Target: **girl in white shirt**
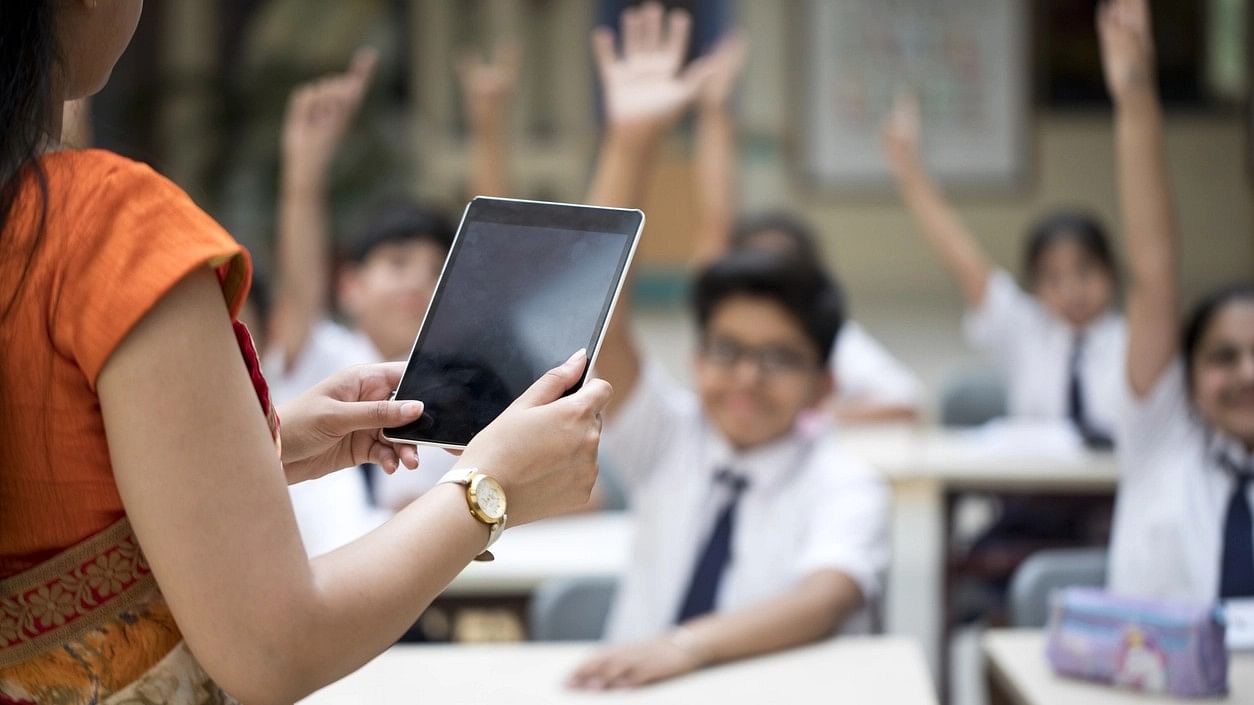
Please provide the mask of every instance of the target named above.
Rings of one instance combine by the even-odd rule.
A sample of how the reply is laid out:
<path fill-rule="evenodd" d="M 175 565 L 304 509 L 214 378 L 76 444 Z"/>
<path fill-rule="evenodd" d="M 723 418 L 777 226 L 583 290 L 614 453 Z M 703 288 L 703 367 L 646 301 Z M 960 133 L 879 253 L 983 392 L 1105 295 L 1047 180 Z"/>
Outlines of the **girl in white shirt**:
<path fill-rule="evenodd" d="M 1008 385 L 1008 408 L 1012 416 L 1069 422 L 1089 446 L 1104 447 L 1110 444 L 1118 406 L 1118 388 L 1112 381 L 1121 378 L 1125 340 L 1124 321 L 1115 309 L 1118 287 L 1117 267 L 1102 224 L 1085 212 L 1061 211 L 1046 216 L 1031 228 L 1026 246 L 1024 271 L 1027 291 L 1019 287 L 1009 273 L 996 267 L 924 168 L 920 154 L 918 108 L 912 101 L 900 100 L 883 131 L 883 148 L 903 199 L 927 242 L 959 282 L 968 310 L 963 326 L 969 343 L 1003 371 Z"/>
<path fill-rule="evenodd" d="M 1120 487 L 1111 547 L 1109 582 L 1113 592 L 1141 597 L 1186 599 L 1204 603 L 1254 595 L 1254 409 L 1254 281 L 1216 291 L 1195 308 L 1179 337 L 1176 224 L 1166 177 L 1161 111 L 1154 82 L 1152 34 L 1145 0 L 1112 0 L 1101 9 L 1098 22 L 1107 86 L 1114 100 L 1119 188 L 1131 278 L 1126 303 L 1129 335 L 1125 408 L 1119 428 Z"/>

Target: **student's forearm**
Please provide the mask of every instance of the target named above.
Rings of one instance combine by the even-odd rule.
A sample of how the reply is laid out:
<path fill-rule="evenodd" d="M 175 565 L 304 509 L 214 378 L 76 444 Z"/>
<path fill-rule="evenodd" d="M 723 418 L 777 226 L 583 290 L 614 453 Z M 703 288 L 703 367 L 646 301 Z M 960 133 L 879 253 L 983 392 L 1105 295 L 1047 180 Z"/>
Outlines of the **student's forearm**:
<path fill-rule="evenodd" d="M 898 169 L 895 175 L 901 195 L 912 217 L 928 244 L 937 254 L 959 283 L 968 306 L 978 306 L 983 300 L 991 268 L 987 257 L 956 211 L 948 202 L 938 187 L 920 164 Z"/>
<path fill-rule="evenodd" d="M 700 618 L 683 624 L 693 642 L 682 646 L 695 650 L 697 658 L 707 665 L 718 664 L 768 653 L 816 641 L 833 634 L 842 622 L 863 603 L 861 590 L 851 578 L 837 571 L 825 570 L 806 577 L 789 593 L 742 610 Z"/>
<path fill-rule="evenodd" d="M 698 216 L 698 240 L 694 254 L 695 264 L 701 265 L 718 258 L 728 250 L 730 237 L 735 218 L 737 197 L 736 130 L 733 118 L 724 108 L 702 108 L 698 113 L 696 143 L 696 177 Z"/>
<path fill-rule="evenodd" d="M 639 208 L 644 200 L 648 175 L 652 168 L 661 137 L 648 132 L 610 129 L 604 139 L 587 201 L 592 204 L 614 207 Z M 629 274 L 617 303 L 597 360 L 596 374 L 615 388 L 615 395 L 606 412 L 612 418 L 624 400 L 629 399 L 639 378 L 641 363 L 639 351 L 631 328 L 634 318 L 632 299 L 634 292 L 634 274 Z"/>
<path fill-rule="evenodd" d="M 323 178 L 287 177 L 281 188 L 277 253 L 276 292 L 271 327 L 275 347 L 282 352 L 285 369 L 294 363 L 307 343 L 313 326 L 328 311 L 327 286 L 330 240 L 327 190 Z"/>
<path fill-rule="evenodd" d="M 1177 306 L 1177 242 L 1175 218 L 1167 176 L 1161 110 L 1154 90 L 1148 86 L 1121 99 L 1115 107 L 1115 130 L 1118 188 L 1131 277 L 1127 304 L 1129 335 L 1128 375 L 1133 391 L 1142 396 L 1148 393 L 1176 354 Z"/>
<path fill-rule="evenodd" d="M 478 195 L 506 197 L 511 195 L 509 173 L 509 150 L 508 127 L 503 116 L 495 116 L 491 119 L 482 121 L 471 125 L 469 140 L 470 175 L 471 196 Z"/>

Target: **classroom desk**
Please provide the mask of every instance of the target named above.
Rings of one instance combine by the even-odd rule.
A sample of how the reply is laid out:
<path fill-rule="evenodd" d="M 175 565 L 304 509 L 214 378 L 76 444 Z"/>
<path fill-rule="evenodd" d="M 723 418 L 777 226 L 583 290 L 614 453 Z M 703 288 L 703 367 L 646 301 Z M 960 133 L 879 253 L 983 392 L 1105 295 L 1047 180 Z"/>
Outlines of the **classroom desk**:
<path fill-rule="evenodd" d="M 992 630 L 983 637 L 983 649 L 988 666 L 990 705 L 1052 705 L 1063 703 L 1070 705 L 1157 705 L 1193 703 L 1254 703 L 1254 653 L 1249 652 L 1234 654 L 1230 662 L 1229 679 L 1230 693 L 1224 699 L 1186 700 L 1147 695 L 1094 683 L 1059 677 L 1052 672 L 1045 657 L 1045 633 L 1040 630 Z"/>
<path fill-rule="evenodd" d="M 892 526 L 893 553 L 884 612 L 887 633 L 914 637 L 922 646 L 933 673 L 941 674 L 944 633 L 943 603 L 946 535 L 950 523 L 948 498 L 955 492 L 996 491 L 1114 492 L 1116 478 L 1114 459 L 1108 454 L 1084 454 L 1067 462 L 1029 452 L 1005 455 L 989 454 L 970 442 L 969 434 L 922 426 L 896 426 L 846 429 L 840 432 L 848 450 L 880 469 L 891 483 L 894 495 Z M 524 610 L 526 598 L 540 584 L 552 577 L 595 577 L 617 575 L 628 562 L 632 529 L 630 517 L 626 512 L 606 512 L 553 519 L 507 531 L 494 549 L 496 562 L 470 565 L 446 590 L 443 597 L 457 600 L 511 598 L 515 609 Z"/>
<path fill-rule="evenodd" d="M 364 668 L 302 701 L 305 705 L 371 705 L 439 703 L 510 705 L 601 703 L 635 703 L 641 705 L 708 703 L 760 703 L 817 702 L 880 703 L 887 705 L 933 705 L 937 701 L 918 647 L 908 640 L 893 638 L 847 638 L 702 671 L 673 681 L 630 692 L 586 693 L 567 691 L 562 685 L 574 668 L 597 649 L 593 643 L 487 645 L 399 646 L 390 650 Z"/>
<path fill-rule="evenodd" d="M 1033 492 L 1114 494 L 1117 482 L 1117 469 L 1113 454 L 1084 452 L 1065 454 L 1031 448 L 1020 451 L 1003 449 L 990 451 L 972 432 L 909 424 L 853 428 L 841 432 L 845 448 L 881 470 L 892 484 L 894 499 L 892 526 L 893 548 L 884 613 L 887 633 L 911 636 L 921 642 L 930 665 L 942 684 L 946 683 L 948 627 L 945 610 L 946 561 L 955 496 L 966 493 L 1024 493 Z"/>

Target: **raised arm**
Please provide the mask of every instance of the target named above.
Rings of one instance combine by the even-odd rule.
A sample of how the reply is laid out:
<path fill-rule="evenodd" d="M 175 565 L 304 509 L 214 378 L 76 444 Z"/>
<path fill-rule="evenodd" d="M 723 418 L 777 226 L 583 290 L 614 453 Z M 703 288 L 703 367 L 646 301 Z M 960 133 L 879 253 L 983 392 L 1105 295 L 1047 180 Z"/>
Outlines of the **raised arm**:
<path fill-rule="evenodd" d="M 619 207 L 641 207 L 645 195 L 647 180 L 662 139 L 694 100 L 709 69 L 701 60 L 684 69 L 683 65 L 692 21 L 686 11 L 674 10 L 665 15 L 660 3 L 652 2 L 623 11 L 621 22 L 621 53 L 615 46 L 615 36 L 609 28 L 596 28 L 591 37 L 602 86 L 606 123 L 595 172 L 587 199 L 592 204 Z M 615 401 L 610 408 L 611 415 L 623 400 L 629 399 L 640 374 L 640 358 L 632 333 L 632 288 L 629 283 L 622 292 L 599 355 L 597 373 L 616 389 Z"/>
<path fill-rule="evenodd" d="M 682 675 L 709 666 L 765 654 L 816 641 L 830 635 L 863 601 L 860 589 L 854 581 L 839 571 L 822 570 L 811 573 L 785 594 L 734 612 L 710 615 L 687 623 L 674 635 L 653 641 L 614 648 L 586 663 L 572 677 L 570 683 L 573 687 L 591 689 L 633 688 Z"/>
<path fill-rule="evenodd" d="M 476 51 L 467 51 L 459 62 L 458 73 L 469 131 L 468 138 L 471 195 L 511 196 L 509 168 L 509 136 L 510 110 L 520 68 L 520 49 L 516 41 L 510 40 L 502 43 L 496 48 L 494 59 L 488 62 Z"/>
<path fill-rule="evenodd" d="M 694 262 L 699 266 L 715 260 L 728 251 L 731 232 L 738 214 L 739 190 L 736 145 L 736 124 L 729 105 L 744 66 L 748 44 L 743 34 L 737 30 L 722 40 L 708 58 L 710 74 L 699 95 L 697 115 L 695 165 L 698 226 Z"/>
<path fill-rule="evenodd" d="M 1175 217 L 1166 171 L 1161 109 L 1155 85 L 1154 54 L 1149 12 L 1145 0 L 1109 0 L 1099 7 L 1097 20 L 1105 79 L 1115 107 L 1115 145 L 1119 200 L 1130 275 L 1126 303 L 1128 334 L 1127 378 L 1136 397 L 1146 397 L 1177 354 L 1176 336 L 1179 322 L 1177 271 L 1177 241 Z"/>
<path fill-rule="evenodd" d="M 924 167 L 919 151 L 919 112 L 916 99 L 902 97 L 898 100 L 882 131 L 882 147 L 902 198 L 913 219 L 930 247 L 937 254 L 959 284 L 968 307 L 977 307 L 983 302 L 991 269 L 989 259 L 975 238 Z"/>
<path fill-rule="evenodd" d="M 329 313 L 328 288 L 331 239 L 327 182 L 331 164 L 338 148 L 361 103 L 374 71 L 376 56 L 372 49 L 364 49 L 357 52 L 347 73 L 327 77 L 297 88 L 290 97 L 283 127 L 279 214 L 278 221 L 276 288 L 272 318 L 269 328 L 271 346 L 281 352 L 285 370 L 294 364 L 307 344 L 314 325 Z"/>

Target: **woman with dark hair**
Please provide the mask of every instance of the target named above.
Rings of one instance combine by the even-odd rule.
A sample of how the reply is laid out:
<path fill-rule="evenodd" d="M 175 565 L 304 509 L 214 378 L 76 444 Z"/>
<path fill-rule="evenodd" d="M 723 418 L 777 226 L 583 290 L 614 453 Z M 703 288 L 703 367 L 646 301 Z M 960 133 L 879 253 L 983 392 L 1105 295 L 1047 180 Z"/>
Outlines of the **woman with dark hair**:
<path fill-rule="evenodd" d="M 0 351 L 0 673 L 0 702 L 289 703 L 354 670 L 392 644 L 441 590 L 508 524 L 515 525 L 577 507 L 587 500 L 595 477 L 600 418 L 611 390 L 599 380 L 562 399 L 587 364 L 582 352 L 548 374 L 471 443 L 458 463 L 460 471 L 362 539 L 311 561 L 302 546 L 285 486 L 361 463 L 415 467 L 414 449 L 382 443 L 379 428 L 416 420 L 422 404 L 386 402 L 402 371 L 399 364 L 358 367 L 336 374 L 284 408 L 281 434 L 247 330 L 235 320 L 250 284 L 249 255 L 172 183 L 143 165 L 101 150 L 67 150 L 58 145 L 65 101 L 98 92 L 133 34 L 143 4 L 138 0 L 5 0 L 0 11 Z M 483 516 L 466 482 L 508 494 L 508 515 Z"/>
<path fill-rule="evenodd" d="M 900 100 L 883 128 L 883 148 L 903 200 L 927 242 L 957 280 L 968 308 L 963 327 L 967 340 L 1001 370 L 1008 384 L 1008 411 L 1013 416 L 1068 421 L 1088 446 L 1106 447 L 1111 441 L 1118 409 L 1117 379 L 1121 378 L 1125 339 L 1124 321 L 1117 311 L 1118 273 L 1103 225 L 1084 211 L 1057 211 L 1044 217 L 1030 228 L 1025 249 L 1024 290 L 1007 271 L 996 266 L 927 172 L 920 156 L 918 107 L 912 100 Z"/>
<path fill-rule="evenodd" d="M 1107 85 L 1114 101 L 1119 189 L 1129 264 L 1128 317 L 1127 405 L 1120 423 L 1118 451 L 1121 473 L 1110 559 L 1109 582 L 1112 591 L 1140 597 L 1185 599 L 1200 603 L 1254 597 L 1254 312 L 1254 281 L 1221 289 L 1197 306 L 1181 330 L 1177 302 L 1178 235 L 1166 174 L 1161 113 L 1154 81 L 1154 53 L 1146 0 L 1111 0 L 1100 8 L 1098 22 Z"/>

